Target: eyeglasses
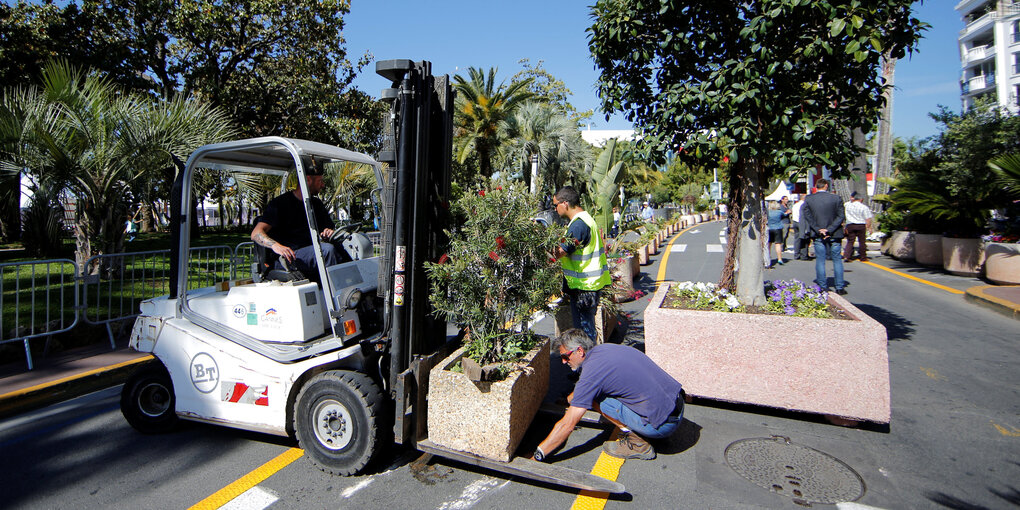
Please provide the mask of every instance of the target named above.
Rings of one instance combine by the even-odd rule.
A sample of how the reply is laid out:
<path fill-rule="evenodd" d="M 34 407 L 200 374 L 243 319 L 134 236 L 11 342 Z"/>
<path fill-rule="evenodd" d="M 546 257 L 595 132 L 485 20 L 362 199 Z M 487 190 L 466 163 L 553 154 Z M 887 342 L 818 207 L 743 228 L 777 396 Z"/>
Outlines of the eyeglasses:
<path fill-rule="evenodd" d="M 553 202 L 554 208 L 559 208 L 557 207 L 565 202 L 559 201 L 561 202 L 555 202 L 555 201 Z"/>
<path fill-rule="evenodd" d="M 570 356 L 577 350 L 575 349 L 566 353 L 562 353 L 560 354 L 561 360 L 565 361 L 569 361 Z"/>

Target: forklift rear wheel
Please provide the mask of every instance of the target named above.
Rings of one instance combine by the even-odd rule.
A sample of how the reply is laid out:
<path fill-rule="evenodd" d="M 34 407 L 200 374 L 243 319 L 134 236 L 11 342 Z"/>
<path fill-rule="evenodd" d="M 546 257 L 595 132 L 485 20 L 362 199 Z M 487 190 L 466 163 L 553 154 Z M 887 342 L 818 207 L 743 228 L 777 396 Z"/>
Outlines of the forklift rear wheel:
<path fill-rule="evenodd" d="M 157 361 L 140 368 L 125 382 L 121 395 L 121 412 L 132 427 L 144 434 L 154 434 L 168 432 L 176 426 L 178 419 L 175 410 L 175 397 L 172 381 L 164 366 Z"/>
<path fill-rule="evenodd" d="M 308 457 L 322 470 L 329 473 L 346 476 L 356 474 L 362 470 L 381 449 L 384 404 L 382 394 L 375 383 L 368 377 L 359 373 L 344 371 L 328 371 L 314 377 L 306 383 L 299 393 L 295 403 L 294 420 L 297 439 Z"/>

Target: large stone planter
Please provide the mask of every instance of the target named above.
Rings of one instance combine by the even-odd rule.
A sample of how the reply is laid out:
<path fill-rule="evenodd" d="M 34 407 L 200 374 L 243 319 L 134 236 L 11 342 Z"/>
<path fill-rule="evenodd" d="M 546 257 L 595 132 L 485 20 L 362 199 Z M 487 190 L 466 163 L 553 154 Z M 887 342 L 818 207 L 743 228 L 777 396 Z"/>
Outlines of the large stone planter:
<path fill-rule="evenodd" d="M 631 271 L 634 278 L 637 279 L 641 271 L 640 270 L 640 265 L 641 265 L 639 256 L 637 254 L 633 254 L 629 259 L 631 267 Z"/>
<path fill-rule="evenodd" d="M 649 264 L 649 254 L 650 246 L 646 244 L 639 248 L 637 253 L 640 265 L 645 265 Z"/>
<path fill-rule="evenodd" d="M 531 423 L 548 390 L 549 378 L 549 342 L 546 338 L 541 344 L 531 351 L 524 361 L 532 372 L 527 374 L 519 369 L 501 382 L 471 382 L 465 374 L 451 371 L 463 355 L 465 348 L 460 348 L 430 371 L 428 398 L 428 429 L 430 441 L 441 446 L 504 462 L 509 461 Z"/>
<path fill-rule="evenodd" d="M 604 343 L 612 334 L 619 323 L 619 317 L 612 314 L 606 313 L 604 306 L 600 304 L 596 312 L 595 322 L 596 326 L 596 344 Z M 568 329 L 575 327 L 568 304 L 564 303 L 563 305 L 559 306 L 554 316 L 554 335 L 557 337 Z"/>
<path fill-rule="evenodd" d="M 914 232 L 904 231 L 895 231 L 892 233 L 889 250 L 889 255 L 900 260 L 915 260 L 915 236 Z"/>
<path fill-rule="evenodd" d="M 921 234 L 919 233 L 914 235 L 914 243 L 915 259 L 917 263 L 930 266 L 936 266 L 941 267 L 943 264 L 942 244 L 943 236 L 934 234 Z"/>
<path fill-rule="evenodd" d="M 985 244 L 984 250 L 985 256 L 985 277 L 991 282 L 1002 285 L 1020 285 L 1020 244 L 1014 243 L 1000 243 L 990 242 Z"/>
<path fill-rule="evenodd" d="M 961 276 L 980 276 L 985 256 L 981 244 L 981 240 L 977 238 L 955 238 L 943 237 L 942 244 L 943 268 L 949 273 Z"/>
<path fill-rule="evenodd" d="M 853 320 L 824 319 L 669 309 L 660 307 L 670 285 L 661 285 L 645 311 L 645 353 L 682 384 L 689 395 L 710 399 L 828 415 L 855 420 L 890 423 L 890 387 L 886 330 L 882 325 L 833 292 L 828 295 L 831 303 L 846 310 Z"/>

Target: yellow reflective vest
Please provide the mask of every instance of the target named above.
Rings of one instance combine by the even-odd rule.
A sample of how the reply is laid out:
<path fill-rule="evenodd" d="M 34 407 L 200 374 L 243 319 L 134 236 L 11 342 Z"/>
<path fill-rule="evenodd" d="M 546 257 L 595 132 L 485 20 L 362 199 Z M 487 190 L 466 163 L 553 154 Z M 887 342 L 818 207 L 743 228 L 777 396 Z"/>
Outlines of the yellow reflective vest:
<path fill-rule="evenodd" d="M 582 221 L 589 227 L 591 234 L 589 243 L 584 246 L 580 246 L 572 253 L 560 258 L 560 262 L 568 287 L 574 289 L 589 291 L 599 290 L 611 283 L 611 279 L 602 238 L 600 235 L 594 220 L 587 211 L 580 211 L 571 221 L 564 236 L 569 239 L 569 227 L 576 221 Z"/>

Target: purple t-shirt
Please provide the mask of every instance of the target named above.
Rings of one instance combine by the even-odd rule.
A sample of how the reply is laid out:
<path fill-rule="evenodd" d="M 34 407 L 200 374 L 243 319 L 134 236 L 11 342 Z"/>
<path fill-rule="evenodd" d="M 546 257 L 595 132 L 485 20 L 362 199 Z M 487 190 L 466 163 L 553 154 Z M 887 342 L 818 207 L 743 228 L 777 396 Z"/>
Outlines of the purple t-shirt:
<path fill-rule="evenodd" d="M 654 427 L 662 425 L 673 411 L 682 386 L 643 353 L 632 347 L 614 344 L 599 344 L 591 349 L 582 363 L 580 376 L 575 386 L 571 406 L 592 409 L 592 403 L 610 397 L 618 400 L 643 418 L 644 422 Z"/>

